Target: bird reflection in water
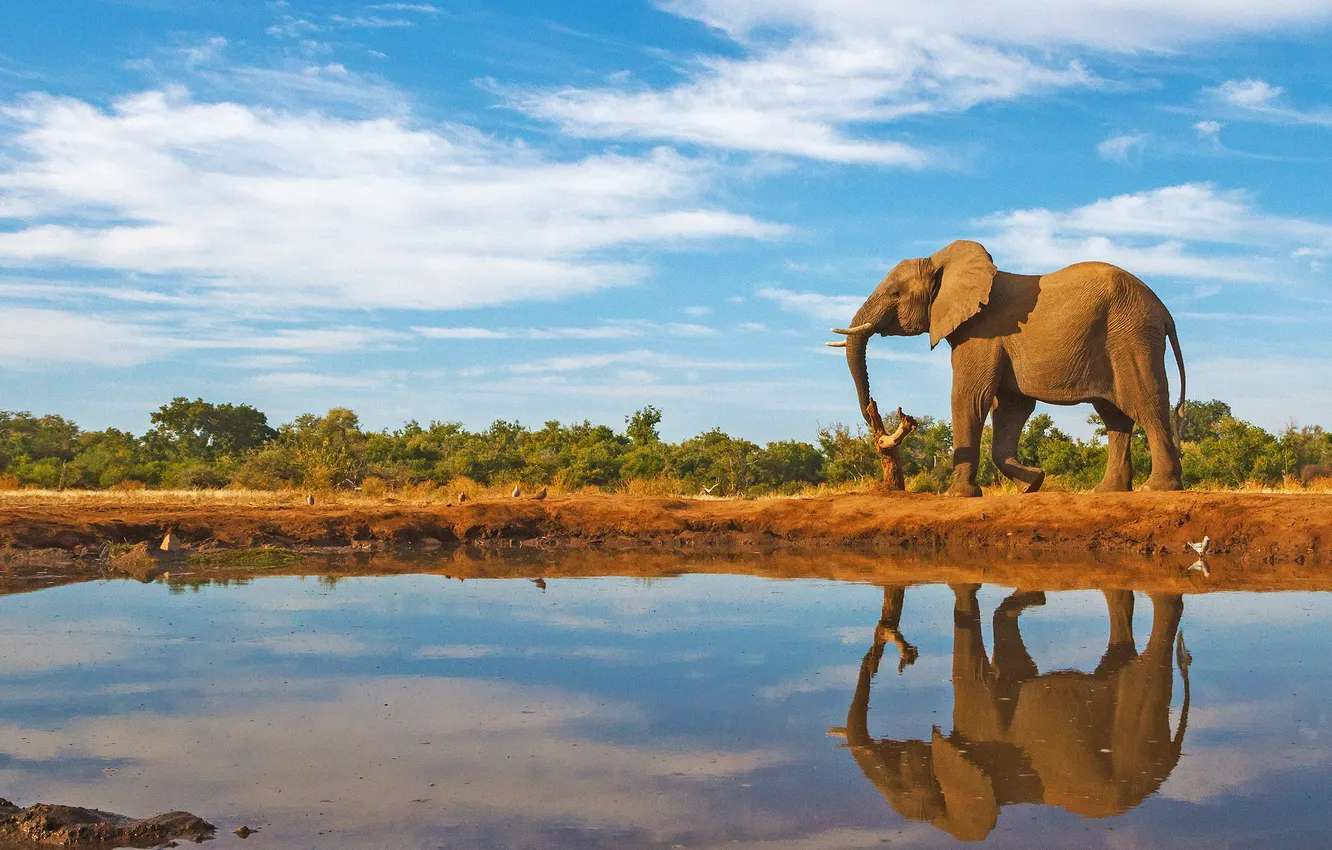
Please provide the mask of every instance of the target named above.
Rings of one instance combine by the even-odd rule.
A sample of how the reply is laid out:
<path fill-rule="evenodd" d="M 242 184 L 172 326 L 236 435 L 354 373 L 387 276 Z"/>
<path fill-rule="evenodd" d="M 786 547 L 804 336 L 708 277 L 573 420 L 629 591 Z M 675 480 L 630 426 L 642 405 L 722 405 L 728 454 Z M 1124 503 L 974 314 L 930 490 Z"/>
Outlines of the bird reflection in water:
<path fill-rule="evenodd" d="M 986 657 L 976 585 L 954 585 L 953 730 L 946 736 L 934 727 L 929 740 L 875 740 L 866 726 L 871 685 L 888 642 L 898 649 L 899 673 L 916 659 L 917 651 L 899 632 L 905 588 L 885 587 L 884 610 L 871 647 L 861 664 L 856 690 L 842 734 L 860 769 L 900 815 L 929 822 L 960 840 L 982 840 L 994 829 L 1002 805 L 1041 802 L 1087 817 L 1106 817 L 1127 812 L 1157 790 L 1179 761 L 1189 708 L 1188 655 L 1178 630 L 1183 608 L 1181 595 L 1152 595 L 1153 627 L 1144 652 L 1137 652 L 1132 634 L 1133 592 L 1125 590 L 1105 590 L 1111 631 L 1106 651 L 1093 673 L 1070 671 L 1039 672 L 1024 643 L 1018 620 L 1024 609 L 1045 604 L 1044 592 L 1016 590 L 999 605 L 993 615 L 994 655 Z M 1177 731 L 1172 736 L 1169 719 L 1174 667 L 1176 653 L 1183 683 L 1183 704 Z"/>

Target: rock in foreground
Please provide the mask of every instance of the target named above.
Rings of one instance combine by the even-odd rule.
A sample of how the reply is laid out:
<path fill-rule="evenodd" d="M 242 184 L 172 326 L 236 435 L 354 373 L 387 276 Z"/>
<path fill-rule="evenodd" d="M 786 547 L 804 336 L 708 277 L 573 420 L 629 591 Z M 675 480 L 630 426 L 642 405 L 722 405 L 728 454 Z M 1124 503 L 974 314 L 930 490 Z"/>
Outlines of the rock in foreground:
<path fill-rule="evenodd" d="M 151 847 L 176 839 L 201 840 L 212 836 L 216 827 L 187 812 L 171 812 L 140 820 L 103 811 L 70 806 L 38 803 L 24 809 L 0 797 L 0 845 L 76 847 L 118 846 Z"/>

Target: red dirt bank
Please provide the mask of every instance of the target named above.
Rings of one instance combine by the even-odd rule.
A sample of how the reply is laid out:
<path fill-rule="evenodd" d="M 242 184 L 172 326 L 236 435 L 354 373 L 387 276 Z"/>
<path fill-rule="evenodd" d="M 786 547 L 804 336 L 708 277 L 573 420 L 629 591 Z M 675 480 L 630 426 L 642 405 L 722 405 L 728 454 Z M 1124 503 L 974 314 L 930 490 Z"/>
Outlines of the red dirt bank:
<path fill-rule="evenodd" d="M 705 500 L 608 495 L 553 497 L 543 501 L 498 499 L 451 505 L 378 504 L 371 506 L 318 505 L 239 506 L 222 502 L 46 503 L 12 498 L 0 507 L 0 549 L 68 549 L 155 540 L 171 529 L 190 547 L 250 547 L 254 546 L 375 548 L 449 545 L 640 548 L 788 549 L 835 546 L 916 551 L 1011 552 L 1038 554 L 1184 552 L 1186 542 L 1211 536 L 1213 553 L 1268 563 L 1325 563 L 1332 560 L 1332 496 L 1187 492 L 1100 495 L 1032 494 L 957 500 L 928 495 L 868 494 L 807 499 Z"/>

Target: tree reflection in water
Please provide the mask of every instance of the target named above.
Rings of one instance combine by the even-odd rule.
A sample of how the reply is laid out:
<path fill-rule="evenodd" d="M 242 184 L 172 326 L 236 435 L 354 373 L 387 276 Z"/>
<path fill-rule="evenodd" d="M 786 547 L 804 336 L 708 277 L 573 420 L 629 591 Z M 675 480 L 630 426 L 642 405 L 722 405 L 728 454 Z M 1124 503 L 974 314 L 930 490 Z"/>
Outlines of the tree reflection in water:
<path fill-rule="evenodd" d="M 847 745 L 864 774 L 902 816 L 930 822 L 960 840 L 981 840 L 994 829 L 1002 805 L 1039 802 L 1090 817 L 1107 817 L 1131 810 L 1159 788 L 1179 760 L 1189 709 L 1188 656 L 1181 639 L 1174 653 L 1183 604 L 1180 594 L 1152 594 L 1153 624 L 1145 651 L 1137 653 L 1132 633 L 1133 592 L 1125 590 L 1104 590 L 1110 621 L 1108 648 L 1093 673 L 1060 670 L 1041 674 L 1024 643 L 1018 620 L 1024 609 L 1045 604 L 1044 592 L 1016 590 L 999 605 L 993 614 L 994 656 L 986 657 L 976 585 L 954 585 L 953 730 L 946 736 L 935 726 L 929 740 L 877 740 L 870 736 L 867 723 L 871 683 L 888 642 L 898 648 L 899 672 L 915 660 L 917 651 L 898 631 L 905 591 L 901 586 L 885 587 L 883 613 L 871 647 L 863 660 L 844 731 Z M 1177 731 L 1172 736 L 1169 717 L 1176 653 L 1183 682 L 1183 705 Z"/>

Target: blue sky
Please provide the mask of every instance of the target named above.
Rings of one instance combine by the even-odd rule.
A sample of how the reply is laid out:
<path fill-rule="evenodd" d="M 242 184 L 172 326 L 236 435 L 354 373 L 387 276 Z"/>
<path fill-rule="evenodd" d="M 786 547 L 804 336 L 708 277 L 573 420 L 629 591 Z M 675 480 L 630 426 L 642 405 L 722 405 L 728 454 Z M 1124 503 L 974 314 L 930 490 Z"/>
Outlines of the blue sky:
<path fill-rule="evenodd" d="M 1189 397 L 1227 399 L 1240 416 L 1274 429 L 1289 421 L 1332 425 L 1332 288 L 1332 80 L 1325 69 L 1332 1 L 1128 0 L 1124 2 L 868 4 L 854 0 L 353 3 L 160 0 L 10 2 L 0 20 L 0 408 L 62 413 L 89 427 L 146 428 L 148 412 L 176 395 L 255 404 L 275 421 L 349 405 L 373 428 L 440 418 L 482 428 L 494 419 L 622 421 L 646 403 L 663 409 L 663 433 L 674 440 L 716 425 L 754 440 L 811 439 L 818 424 L 859 419 L 844 359 L 821 344 L 900 258 L 927 255 L 955 238 L 978 238 L 1006 271 L 1045 272 L 1079 260 L 1113 261 L 1148 281 L 1175 314 L 1189 368 Z M 948 415 L 948 353 L 919 337 L 873 341 L 871 375 L 879 403 L 922 415 Z M 1062 426 L 1083 434 L 1089 408 L 1048 408 Z"/>

